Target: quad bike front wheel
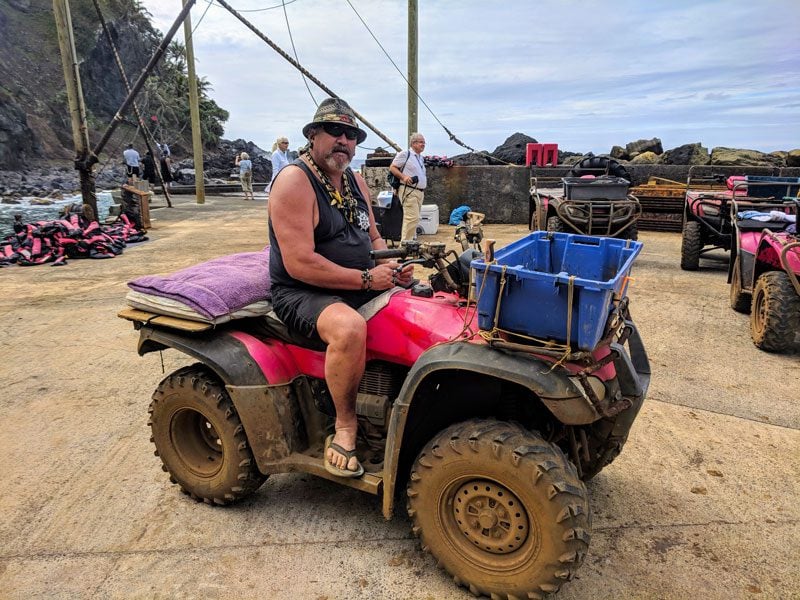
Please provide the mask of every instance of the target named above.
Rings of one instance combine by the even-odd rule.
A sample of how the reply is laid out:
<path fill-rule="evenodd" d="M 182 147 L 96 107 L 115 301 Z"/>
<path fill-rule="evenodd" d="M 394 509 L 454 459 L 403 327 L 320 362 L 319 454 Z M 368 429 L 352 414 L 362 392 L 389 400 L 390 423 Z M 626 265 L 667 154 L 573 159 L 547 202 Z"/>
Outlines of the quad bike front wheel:
<path fill-rule="evenodd" d="M 563 583 L 570 580 L 584 561 L 591 535 L 591 515 L 586 490 L 575 469 L 558 447 L 545 441 L 538 433 L 525 430 L 519 425 L 489 420 L 473 420 L 454 425 L 438 434 L 421 452 L 412 468 L 408 490 L 408 513 L 413 521 L 413 532 L 420 538 L 423 549 L 430 552 L 459 585 L 466 587 L 475 595 L 485 594 L 495 598 L 542 598 L 559 590 Z"/>
<path fill-rule="evenodd" d="M 178 370 L 164 379 L 155 391 L 149 410 L 152 435 L 151 439 L 163 464 L 162 468 L 170 474 L 170 479 L 194 499 L 211 504 L 225 505 L 250 495 L 263 483 L 266 477 L 258 471 L 241 422 L 224 387 L 210 371 L 201 365 L 192 365 Z"/>
<path fill-rule="evenodd" d="M 741 273 L 741 262 L 738 255 L 734 262 L 730 290 L 730 303 L 731 307 L 734 311 L 746 314 L 750 312 L 751 304 L 751 295 L 742 290 Z"/>
<path fill-rule="evenodd" d="M 681 258 L 680 269 L 687 270 L 697 270 L 699 266 L 700 255 L 702 248 L 701 224 L 695 221 L 687 221 L 684 225 L 682 233 Z"/>
<path fill-rule="evenodd" d="M 793 341 L 800 325 L 800 298 L 795 291 L 786 273 L 782 271 L 771 271 L 763 274 L 758 278 L 753 293 L 750 327 L 752 340 L 757 347 L 768 352 L 784 352 Z"/>

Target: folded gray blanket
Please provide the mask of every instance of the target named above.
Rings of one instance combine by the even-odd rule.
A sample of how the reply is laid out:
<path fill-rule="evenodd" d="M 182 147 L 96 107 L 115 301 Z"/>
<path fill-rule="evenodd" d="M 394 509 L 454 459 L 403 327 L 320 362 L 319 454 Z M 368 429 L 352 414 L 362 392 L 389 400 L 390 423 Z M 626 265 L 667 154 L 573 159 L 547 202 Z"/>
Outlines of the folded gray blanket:
<path fill-rule="evenodd" d="M 225 256 L 192 266 L 168 275 L 161 276 L 157 275 L 140 277 L 126 284 L 132 289 L 138 292 L 172 299 L 183 303 L 210 319 L 214 319 L 238 310 L 254 302 L 270 298 L 269 258 L 269 246 L 262 251 L 234 254 Z"/>

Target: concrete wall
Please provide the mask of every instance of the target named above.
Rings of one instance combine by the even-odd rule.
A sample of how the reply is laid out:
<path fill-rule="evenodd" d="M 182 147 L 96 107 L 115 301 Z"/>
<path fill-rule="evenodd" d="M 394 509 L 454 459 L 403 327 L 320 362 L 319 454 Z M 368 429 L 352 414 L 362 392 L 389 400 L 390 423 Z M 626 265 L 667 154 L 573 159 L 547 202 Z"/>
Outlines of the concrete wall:
<path fill-rule="evenodd" d="M 467 205 L 473 210 L 486 214 L 486 223 L 521 224 L 528 222 L 529 208 L 529 193 L 532 175 L 548 177 L 557 179 L 566 175 L 570 167 L 561 167 L 533 170 L 523 166 L 455 166 L 450 168 L 432 167 L 427 168 L 428 182 L 424 203 L 439 205 L 440 223 L 447 223 L 451 211 L 458 206 Z M 626 168 L 633 178 L 633 185 L 645 184 L 652 175 L 680 182 L 686 182 L 690 167 L 685 165 L 627 165 Z M 363 166 L 361 171 L 375 200 L 379 191 L 390 189 L 386 179 L 389 167 Z M 703 173 L 711 173 L 763 175 L 777 175 L 778 171 L 768 167 L 733 167 L 703 166 Z M 800 168 L 785 168 L 779 173 L 784 176 L 800 177 Z"/>

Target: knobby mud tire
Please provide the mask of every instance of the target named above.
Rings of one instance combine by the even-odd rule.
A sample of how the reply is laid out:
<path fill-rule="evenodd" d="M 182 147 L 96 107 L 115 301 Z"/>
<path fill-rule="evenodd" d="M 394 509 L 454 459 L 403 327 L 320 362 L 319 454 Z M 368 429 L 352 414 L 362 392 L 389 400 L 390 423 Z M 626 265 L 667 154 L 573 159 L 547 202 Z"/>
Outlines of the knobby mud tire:
<path fill-rule="evenodd" d="M 702 235 L 700 222 L 692 221 L 687 221 L 684 225 L 682 234 L 681 255 L 681 269 L 686 270 L 693 271 L 699 268 L 700 253 L 702 249 Z"/>
<path fill-rule="evenodd" d="M 412 532 L 420 538 L 423 550 L 431 553 L 456 582 L 477 596 L 484 594 L 493 598 L 545 598 L 571 579 L 584 560 L 591 538 L 591 513 L 585 485 L 578 477 L 576 470 L 560 449 L 544 440 L 538 433 L 526 430 L 519 425 L 489 420 L 472 420 L 451 426 L 440 433 L 422 450 L 412 468 L 408 488 L 408 513 L 413 522 Z"/>
<path fill-rule="evenodd" d="M 156 447 L 155 455 L 160 457 L 163 470 L 170 474 L 170 480 L 195 500 L 217 505 L 226 505 L 242 499 L 256 491 L 268 477 L 259 472 L 240 419 L 224 386 L 207 368 L 197 364 L 177 370 L 162 381 L 153 395 L 149 410 L 152 435 L 151 440 Z"/>
<path fill-rule="evenodd" d="M 733 310 L 740 313 L 749 314 L 751 307 L 751 294 L 743 291 L 741 281 L 741 266 L 740 257 L 737 256 L 734 263 L 730 288 L 730 305 Z"/>
<path fill-rule="evenodd" d="M 756 283 L 753 294 L 750 324 L 751 336 L 754 343 L 758 348 L 770 352 L 783 352 L 791 345 L 800 326 L 800 298 L 795 291 L 786 273 L 782 271 L 771 271 L 761 275 Z"/>
<path fill-rule="evenodd" d="M 563 232 L 566 230 L 565 225 L 563 221 L 560 217 L 556 216 L 552 216 L 547 218 L 546 228 L 548 232 Z"/>

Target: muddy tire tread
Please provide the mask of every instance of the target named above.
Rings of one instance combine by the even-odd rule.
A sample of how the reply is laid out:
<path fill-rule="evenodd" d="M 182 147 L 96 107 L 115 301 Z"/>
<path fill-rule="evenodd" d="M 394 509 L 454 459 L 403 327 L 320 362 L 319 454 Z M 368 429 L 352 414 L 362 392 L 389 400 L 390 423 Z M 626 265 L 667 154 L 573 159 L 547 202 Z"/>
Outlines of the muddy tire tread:
<path fill-rule="evenodd" d="M 681 254 L 681 261 L 680 265 L 682 270 L 686 270 L 693 271 L 699 268 L 700 253 L 702 248 L 702 236 L 700 223 L 693 221 L 687 221 L 684 225 L 682 233 Z"/>
<path fill-rule="evenodd" d="M 547 442 L 536 432 L 526 430 L 518 424 L 487 420 L 471 420 L 448 427 L 428 443 L 413 466 L 408 488 L 407 511 L 413 522 L 412 531 L 420 539 L 421 547 L 436 558 L 438 566 L 447 572 L 457 585 L 467 588 L 474 594 L 509 600 L 516 598 L 547 598 L 572 578 L 585 559 L 591 536 L 591 513 L 584 484 L 579 478 L 576 469 L 559 448 Z M 548 562 L 549 575 L 525 584 L 528 589 L 511 592 L 489 589 L 478 575 L 474 580 L 468 575 L 458 573 L 447 564 L 447 558 L 436 555 L 420 521 L 419 499 L 427 475 L 437 462 L 446 461 L 452 454 L 478 454 L 503 460 L 515 468 L 529 471 L 532 488 L 541 487 L 549 503 L 555 504 L 557 516 L 553 520 L 552 526 L 560 529 L 565 548 Z"/>
<path fill-rule="evenodd" d="M 741 264 L 738 255 L 734 264 L 730 288 L 730 305 L 733 310 L 740 313 L 747 314 L 750 312 L 752 298 L 751 294 L 743 291 L 741 284 Z"/>
<path fill-rule="evenodd" d="M 149 440 L 157 446 L 154 454 L 162 460 L 162 470 L 168 473 L 170 482 L 179 486 L 181 491 L 196 501 L 218 506 L 228 505 L 239 501 L 255 492 L 268 477 L 258 470 L 243 427 L 233 404 L 223 386 L 212 372 L 202 365 L 196 364 L 178 370 L 165 378 L 159 385 L 153 394 L 151 403 L 148 410 L 150 417 L 148 421 L 152 434 Z M 231 458 L 237 464 L 237 471 L 214 496 L 197 493 L 180 473 L 174 472 L 159 450 L 154 429 L 155 424 L 153 415 L 158 413 L 160 407 L 170 395 L 185 389 L 190 389 L 204 398 L 205 402 L 209 408 L 214 408 L 219 416 L 223 417 L 232 431 L 233 444 L 238 456 Z"/>
<path fill-rule="evenodd" d="M 770 352 L 784 352 L 793 341 L 800 325 L 800 298 L 795 291 L 787 275 L 782 271 L 771 271 L 761 275 L 756 283 L 753 294 L 753 302 L 750 323 L 751 336 L 754 343 L 760 349 Z M 760 317 L 758 305 L 762 302 L 766 303 L 766 311 L 763 328 L 759 332 L 757 322 Z"/>

